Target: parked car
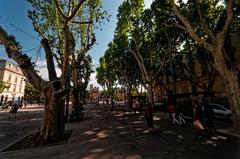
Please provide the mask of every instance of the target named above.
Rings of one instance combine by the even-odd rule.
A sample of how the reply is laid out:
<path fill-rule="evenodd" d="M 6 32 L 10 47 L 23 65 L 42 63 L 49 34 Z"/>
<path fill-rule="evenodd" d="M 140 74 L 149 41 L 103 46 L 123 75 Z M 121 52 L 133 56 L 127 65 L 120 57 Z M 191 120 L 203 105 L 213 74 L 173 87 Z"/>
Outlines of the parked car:
<path fill-rule="evenodd" d="M 165 102 L 161 101 L 160 102 L 156 102 L 155 105 L 155 110 L 158 111 L 167 112 L 168 111 L 167 104 Z"/>
<path fill-rule="evenodd" d="M 215 103 L 209 103 L 209 106 L 211 106 L 213 111 L 216 116 L 227 117 L 228 118 L 232 116 L 232 113 L 230 109 L 229 109 L 225 106 Z"/>

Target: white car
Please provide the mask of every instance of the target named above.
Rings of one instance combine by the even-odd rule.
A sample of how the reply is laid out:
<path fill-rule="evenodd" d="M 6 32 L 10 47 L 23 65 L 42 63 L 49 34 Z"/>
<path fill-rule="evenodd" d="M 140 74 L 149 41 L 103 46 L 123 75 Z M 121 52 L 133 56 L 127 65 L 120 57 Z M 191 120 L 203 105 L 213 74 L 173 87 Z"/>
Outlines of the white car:
<path fill-rule="evenodd" d="M 211 107 L 215 115 L 225 117 L 229 117 L 227 118 L 231 117 L 232 114 L 231 110 L 230 110 L 224 106 L 219 104 L 213 103 L 209 103 L 209 104 Z"/>

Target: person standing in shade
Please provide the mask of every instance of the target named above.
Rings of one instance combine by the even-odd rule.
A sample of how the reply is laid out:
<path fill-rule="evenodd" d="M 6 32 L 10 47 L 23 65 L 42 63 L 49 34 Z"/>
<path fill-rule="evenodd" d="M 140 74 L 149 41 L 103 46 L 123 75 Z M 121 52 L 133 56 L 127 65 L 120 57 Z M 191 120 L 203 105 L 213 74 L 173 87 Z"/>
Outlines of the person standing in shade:
<path fill-rule="evenodd" d="M 144 117 L 145 122 L 147 126 L 148 132 L 152 132 L 152 131 L 154 127 L 153 122 L 153 110 L 150 102 L 149 104 L 148 102 L 147 107 L 145 110 Z"/>
<path fill-rule="evenodd" d="M 112 110 L 116 109 L 115 108 L 115 102 L 113 98 L 111 100 Z"/>
<path fill-rule="evenodd" d="M 213 124 L 214 117 L 214 113 L 211 107 L 208 103 L 208 100 L 206 99 L 203 100 L 204 114 L 204 123 L 206 127 L 207 132 L 209 136 L 215 138 L 213 137 L 217 136 L 217 132 Z"/>
<path fill-rule="evenodd" d="M 193 114 L 193 124 L 195 123 L 199 123 L 197 124 L 201 125 L 199 129 L 199 126 L 196 126 L 197 130 L 196 128 L 197 131 L 196 134 L 199 136 L 203 135 L 202 134 L 203 127 L 202 122 L 203 124 L 202 106 L 200 105 L 198 100 L 193 100 L 192 106 Z"/>

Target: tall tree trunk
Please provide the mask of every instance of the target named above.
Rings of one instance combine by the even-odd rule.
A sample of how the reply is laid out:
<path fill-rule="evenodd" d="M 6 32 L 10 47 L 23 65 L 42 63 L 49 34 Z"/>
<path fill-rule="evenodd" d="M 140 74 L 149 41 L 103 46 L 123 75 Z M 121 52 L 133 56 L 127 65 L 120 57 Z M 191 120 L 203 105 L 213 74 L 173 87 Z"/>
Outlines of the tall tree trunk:
<path fill-rule="evenodd" d="M 228 75 L 225 80 L 225 84 L 227 93 L 231 108 L 233 117 L 233 122 L 235 130 L 240 133 L 240 91 L 239 87 L 238 74 L 234 71 L 230 71 L 226 73 Z"/>
<path fill-rule="evenodd" d="M 127 89 L 127 108 L 131 110 L 133 109 L 132 104 L 132 96 L 131 98 L 132 85 L 130 84 L 128 84 Z"/>
<path fill-rule="evenodd" d="M 76 87 L 75 89 L 74 87 L 74 90 L 72 92 L 72 103 L 74 108 L 79 106 L 80 105 L 80 101 L 79 92 Z"/>
<path fill-rule="evenodd" d="M 39 134 L 36 140 L 37 143 L 46 143 L 59 141 L 63 139 L 64 137 L 64 133 L 65 129 L 64 124 L 64 99 L 63 99 L 65 92 L 60 89 L 61 85 L 60 81 L 56 81 L 52 82 L 49 82 L 44 90 L 45 106 L 44 117 L 44 121 Z"/>
<path fill-rule="evenodd" d="M 74 68 L 76 69 L 73 69 L 72 75 L 73 81 L 73 86 L 72 97 L 73 107 L 75 110 L 76 111 L 83 109 L 81 108 L 83 107 L 79 104 L 81 103 L 80 98 L 80 92 L 79 88 L 81 84 L 79 83 L 78 78 L 78 68 Z"/>
<path fill-rule="evenodd" d="M 203 47 L 207 50 L 211 52 L 214 58 L 214 67 L 220 75 L 224 81 L 225 83 L 228 99 L 230 103 L 233 114 L 233 119 L 234 127 L 236 131 L 240 132 L 240 94 L 239 81 L 238 72 L 236 66 L 237 68 L 236 64 L 234 67 L 234 63 L 232 60 L 232 66 L 227 66 L 225 56 L 227 59 L 228 55 L 225 52 L 224 44 L 225 44 L 226 37 L 228 34 L 230 30 L 230 26 L 231 26 L 234 15 L 234 10 L 233 8 L 234 4 L 234 0 L 229 0 L 227 4 L 226 5 L 226 17 L 225 22 L 220 22 L 225 24 L 224 25 L 222 29 L 222 30 L 215 35 L 213 31 L 208 28 L 203 28 L 211 39 L 212 43 L 210 43 L 206 40 L 202 39 L 201 37 L 196 34 L 195 30 L 192 26 L 188 19 L 183 15 L 180 9 L 174 0 L 171 0 L 170 2 L 173 8 L 173 10 L 176 15 L 181 21 L 184 25 L 184 31 L 186 31 L 198 44 L 199 45 Z M 204 26 L 208 26 L 207 24 Z"/>
<path fill-rule="evenodd" d="M 153 109 L 154 111 L 154 103 L 155 105 L 154 96 L 154 91 L 153 84 L 151 83 L 149 83 L 147 89 L 148 87 L 148 94 L 149 102 L 150 102 Z"/>
<path fill-rule="evenodd" d="M 226 64 L 226 62 L 223 56 L 225 54 L 223 53 L 224 49 L 218 48 L 217 46 L 215 54 L 216 53 L 214 61 L 214 66 L 215 68 L 221 76 L 224 81 L 226 89 L 227 96 L 231 107 L 233 118 L 234 129 L 238 132 L 240 132 L 240 95 L 239 78 L 239 74 L 236 68 L 228 68 Z"/>

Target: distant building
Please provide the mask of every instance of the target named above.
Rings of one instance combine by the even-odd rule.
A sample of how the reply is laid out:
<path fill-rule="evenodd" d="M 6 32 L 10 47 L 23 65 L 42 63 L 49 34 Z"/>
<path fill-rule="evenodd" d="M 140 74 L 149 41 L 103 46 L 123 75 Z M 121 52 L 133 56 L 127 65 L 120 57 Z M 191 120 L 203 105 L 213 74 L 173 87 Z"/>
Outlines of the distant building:
<path fill-rule="evenodd" d="M 21 101 L 24 95 L 25 85 L 25 78 L 19 66 L 8 61 L 3 59 L 0 59 L 0 81 L 4 81 L 8 86 L 8 88 L 5 88 L 1 94 L 0 92 L 0 104 L 4 103 L 8 101 Z"/>
<path fill-rule="evenodd" d="M 121 102 L 125 101 L 126 97 L 124 96 L 126 96 L 126 92 L 124 88 L 117 88 L 116 97 L 116 101 L 120 101 Z"/>

